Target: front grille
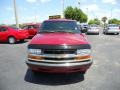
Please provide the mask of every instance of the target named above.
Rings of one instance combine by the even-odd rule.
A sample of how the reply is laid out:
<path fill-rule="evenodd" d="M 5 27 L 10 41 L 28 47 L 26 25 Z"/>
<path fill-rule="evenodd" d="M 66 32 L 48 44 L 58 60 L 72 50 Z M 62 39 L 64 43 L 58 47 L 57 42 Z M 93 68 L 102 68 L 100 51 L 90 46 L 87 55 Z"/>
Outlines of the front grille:
<path fill-rule="evenodd" d="M 63 50 L 59 49 L 55 50 L 57 49 L 44 49 L 43 51 L 42 49 L 42 54 L 47 56 L 44 57 L 44 60 L 57 61 L 63 61 L 68 60 L 66 61 L 70 60 L 74 60 L 76 58 L 71 56 L 76 54 L 76 50 L 67 50 L 61 49 Z"/>
<path fill-rule="evenodd" d="M 76 50 L 43 50 L 43 54 L 75 54 L 76 52 Z"/>
<path fill-rule="evenodd" d="M 63 60 L 74 60 L 76 58 L 48 58 L 46 57 L 43 59 L 48 60 L 52 60 L 56 61 Z"/>

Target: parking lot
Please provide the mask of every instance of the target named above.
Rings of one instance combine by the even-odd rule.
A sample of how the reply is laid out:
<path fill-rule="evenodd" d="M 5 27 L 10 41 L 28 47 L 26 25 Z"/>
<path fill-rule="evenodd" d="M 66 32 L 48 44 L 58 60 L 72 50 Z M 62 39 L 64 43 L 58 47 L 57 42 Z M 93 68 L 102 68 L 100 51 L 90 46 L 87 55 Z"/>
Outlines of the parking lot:
<path fill-rule="evenodd" d="M 4 44 L 0 43 L 0 53 L 1 51 L 0 58 L 0 90 L 120 90 L 120 44 L 120 35 L 103 35 L 101 32 L 100 35 L 87 35 L 87 36 L 89 40 L 92 45 L 92 54 L 94 62 L 92 66 L 87 72 L 84 76 L 79 74 L 80 73 L 68 74 L 50 74 L 40 73 L 36 75 L 33 74 L 27 67 L 25 63 L 25 61 L 27 58 L 27 46 L 30 40 L 26 40 L 26 42 L 12 45 L 8 44 Z"/>

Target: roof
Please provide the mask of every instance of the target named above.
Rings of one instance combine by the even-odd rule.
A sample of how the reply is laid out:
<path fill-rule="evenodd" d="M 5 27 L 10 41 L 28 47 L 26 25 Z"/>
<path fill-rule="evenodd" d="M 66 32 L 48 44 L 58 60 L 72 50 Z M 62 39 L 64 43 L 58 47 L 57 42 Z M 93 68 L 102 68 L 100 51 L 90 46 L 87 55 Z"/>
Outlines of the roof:
<path fill-rule="evenodd" d="M 64 19 L 51 19 L 47 20 L 44 21 L 76 21 L 76 20 Z"/>
<path fill-rule="evenodd" d="M 6 27 L 7 28 L 11 26 L 4 25 L 0 25 L 0 27 Z"/>
<path fill-rule="evenodd" d="M 86 23 L 80 23 L 80 25 L 89 25 Z"/>
<path fill-rule="evenodd" d="M 39 24 L 24 24 L 25 26 L 28 25 L 41 25 Z"/>

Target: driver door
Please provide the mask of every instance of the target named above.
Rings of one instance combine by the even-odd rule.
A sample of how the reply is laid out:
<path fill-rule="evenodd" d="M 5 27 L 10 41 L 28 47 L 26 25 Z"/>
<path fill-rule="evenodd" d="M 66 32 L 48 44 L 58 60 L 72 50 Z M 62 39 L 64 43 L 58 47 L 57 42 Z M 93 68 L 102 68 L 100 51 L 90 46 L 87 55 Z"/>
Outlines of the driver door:
<path fill-rule="evenodd" d="M 5 27 L 0 27 L 0 41 L 5 42 L 3 41 L 7 40 L 8 33 L 8 29 Z"/>

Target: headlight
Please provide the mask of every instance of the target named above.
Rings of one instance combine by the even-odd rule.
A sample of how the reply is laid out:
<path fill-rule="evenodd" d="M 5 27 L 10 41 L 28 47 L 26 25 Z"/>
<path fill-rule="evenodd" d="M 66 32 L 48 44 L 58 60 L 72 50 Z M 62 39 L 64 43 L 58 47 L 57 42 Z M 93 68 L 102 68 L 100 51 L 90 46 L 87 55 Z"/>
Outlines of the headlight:
<path fill-rule="evenodd" d="M 84 56 L 91 55 L 91 50 L 89 49 L 79 49 L 81 50 L 77 50 L 77 54 L 81 56 Z"/>
<path fill-rule="evenodd" d="M 29 49 L 28 52 L 29 54 L 33 54 L 40 55 L 41 53 L 41 49 Z"/>

